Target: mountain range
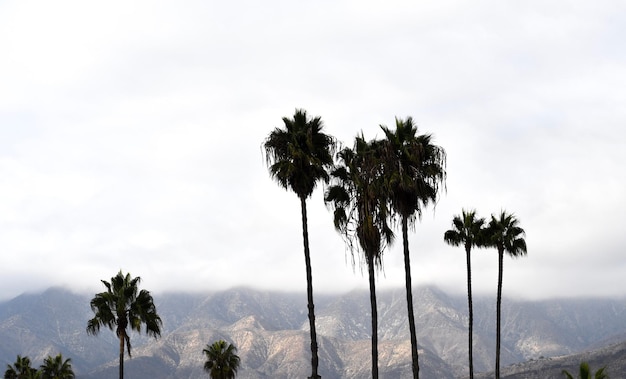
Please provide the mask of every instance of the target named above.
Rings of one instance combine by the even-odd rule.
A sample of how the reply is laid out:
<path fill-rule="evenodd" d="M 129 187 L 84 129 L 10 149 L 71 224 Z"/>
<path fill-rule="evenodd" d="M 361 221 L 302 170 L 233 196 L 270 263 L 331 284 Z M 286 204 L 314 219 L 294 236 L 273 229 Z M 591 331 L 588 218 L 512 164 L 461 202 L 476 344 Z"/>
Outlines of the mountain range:
<path fill-rule="evenodd" d="M 154 294 L 157 310 L 163 320 L 162 336 L 158 340 L 135 333 L 131 334 L 132 356 L 125 361 L 126 377 L 142 379 L 190 378 L 209 377 L 203 370 L 203 347 L 219 339 L 225 339 L 237 346 L 242 363 L 237 378 L 300 378 L 310 375 L 310 353 L 306 298 L 305 294 L 259 291 L 246 287 L 208 293 L 174 293 Z M 626 299 L 589 298 L 585 299 L 558 299 L 539 301 L 503 300 L 502 341 L 501 361 L 503 378 L 558 378 L 563 368 L 575 373 L 581 360 L 588 360 L 592 368 L 606 366 L 613 379 L 626 370 Z M 97 337 L 86 334 L 87 320 L 94 316 L 88 304 L 93 295 L 79 294 L 60 288 L 52 288 L 37 294 L 24 294 L 0 304 L 0 363 L 13 364 L 18 354 L 29 357 L 38 366 L 46 356 L 60 354 L 71 359 L 77 378 L 90 379 L 116 378 L 118 366 L 118 342 L 113 331 L 102 330 Z M 324 379 L 371 377 L 369 292 L 360 290 L 347 293 L 316 295 L 315 306 L 320 362 L 319 372 Z M 467 339 L 468 321 L 466 296 L 448 294 L 434 287 L 419 287 L 414 289 L 416 325 L 420 357 L 420 378 L 463 378 L 467 376 Z M 411 376 L 411 356 L 404 288 L 377 292 L 379 320 L 379 365 L 381 378 L 403 378 Z M 493 367 L 495 352 L 495 299 L 488 297 L 474 297 L 474 366 L 477 378 L 488 378 Z"/>

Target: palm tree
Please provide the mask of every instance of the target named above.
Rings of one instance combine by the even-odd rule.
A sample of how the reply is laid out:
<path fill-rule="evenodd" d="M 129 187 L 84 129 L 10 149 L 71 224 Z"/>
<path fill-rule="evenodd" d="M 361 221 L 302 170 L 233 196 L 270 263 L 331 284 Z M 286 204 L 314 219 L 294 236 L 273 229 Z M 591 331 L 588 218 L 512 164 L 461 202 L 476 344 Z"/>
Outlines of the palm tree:
<path fill-rule="evenodd" d="M 463 208 L 461 216 L 454 216 L 452 223 L 453 228 L 444 233 L 444 241 L 450 245 L 455 246 L 464 245 L 466 254 L 467 278 L 468 300 L 469 322 L 469 339 L 468 343 L 469 359 L 469 367 L 470 379 L 473 379 L 473 308 L 472 297 L 471 274 L 471 258 L 470 253 L 472 247 L 483 247 L 482 236 L 485 223 L 485 218 L 477 218 L 475 210 L 467 211 Z"/>
<path fill-rule="evenodd" d="M 519 226 L 519 222 L 513 214 L 509 214 L 503 210 L 498 217 L 492 215 L 491 220 L 486 231 L 486 242 L 488 246 L 495 247 L 498 251 L 498 269 L 497 310 L 496 343 L 496 360 L 495 375 L 496 379 L 500 379 L 500 350 L 501 328 L 501 302 L 502 288 L 503 260 L 505 251 L 510 257 L 520 257 L 526 255 L 527 249 L 524 230 Z"/>
<path fill-rule="evenodd" d="M 390 204 L 394 213 L 400 216 L 402 228 L 405 271 L 405 282 L 412 353 L 412 360 L 413 378 L 419 378 L 418 352 L 414 316 L 408 235 L 408 225 L 414 226 L 416 216 L 421 216 L 422 208 L 427 206 L 430 202 L 435 203 L 440 189 L 444 185 L 446 174 L 445 169 L 446 155 L 443 149 L 431 143 L 432 135 L 417 135 L 417 128 L 414 124 L 412 118 L 408 116 L 406 120 L 396 119 L 396 129 L 393 131 L 381 125 L 386 137 L 382 144 L 384 164 L 384 175 L 387 181 Z"/>
<path fill-rule="evenodd" d="M 378 379 L 377 320 L 377 313 L 375 283 L 375 271 L 382 267 L 382 253 L 386 245 L 392 243 L 394 234 L 388 223 L 389 212 L 387 208 L 388 200 L 384 188 L 380 141 L 367 142 L 362 135 L 356 138 L 354 148 L 344 148 L 338 153 L 339 165 L 332 171 L 333 184 L 326 190 L 325 201 L 333 210 L 335 227 L 344 238 L 353 256 L 353 263 L 355 249 L 363 252 L 368 271 L 372 323 L 372 375 L 373 379 Z"/>
<path fill-rule="evenodd" d="M 33 379 L 39 377 L 39 374 L 37 370 L 31 367 L 31 362 L 29 357 L 25 356 L 17 355 L 16 362 L 12 365 L 7 365 L 7 369 L 4 374 L 4 379 Z"/>
<path fill-rule="evenodd" d="M 333 164 L 333 156 L 336 146 L 336 142 L 334 138 L 322 132 L 323 124 L 319 116 L 309 120 L 305 110 L 296 110 L 292 119 L 283 117 L 284 129 L 276 128 L 272 131 L 263 144 L 267 163 L 269 167 L 270 176 L 277 181 L 280 186 L 295 193 L 300 201 L 302 221 L 303 239 L 307 286 L 308 315 L 310 330 L 312 359 L 311 357 L 312 371 L 311 379 L 317 379 L 321 378 L 318 374 L 318 351 L 313 296 L 312 272 L 309 247 L 306 199 L 311 196 L 316 186 L 319 181 L 329 182 L 329 172 Z"/>
<path fill-rule="evenodd" d="M 132 278 L 129 273 L 125 275 L 120 271 L 116 276 L 111 278 L 111 283 L 101 280 L 108 291 L 96 294 L 90 303 L 91 308 L 95 315 L 88 323 L 87 334 L 95 335 L 99 333 L 101 326 L 107 327 L 111 330 L 115 329 L 116 334 L 119 339 L 119 378 L 123 379 L 124 344 L 126 344 L 129 356 L 131 356 L 131 346 L 128 328 L 141 332 L 141 327 L 144 323 L 146 335 L 156 338 L 160 336 L 162 322 L 157 312 L 150 292 L 146 290 L 139 291 L 138 287 L 141 277 Z"/>
<path fill-rule="evenodd" d="M 608 379 L 609 377 L 607 373 L 605 373 L 605 367 L 600 368 L 592 377 L 591 371 L 588 362 L 581 362 L 579 369 L 579 379 Z M 567 370 L 563 370 L 562 373 L 564 375 L 569 379 L 574 379 L 573 375 L 568 372 Z"/>
<path fill-rule="evenodd" d="M 236 354 L 237 349 L 234 345 L 230 344 L 223 340 L 215 341 L 212 345 L 207 345 L 203 352 L 206 356 L 207 359 L 204 365 L 204 370 L 209 373 L 210 377 L 213 379 L 234 379 L 240 364 L 240 357 Z"/>
<path fill-rule="evenodd" d="M 39 367 L 42 373 L 42 379 L 74 379 L 75 375 L 71 366 L 71 359 L 63 360 L 62 354 L 59 354 L 53 358 L 54 357 L 49 356 L 44 359 L 44 364 Z"/>

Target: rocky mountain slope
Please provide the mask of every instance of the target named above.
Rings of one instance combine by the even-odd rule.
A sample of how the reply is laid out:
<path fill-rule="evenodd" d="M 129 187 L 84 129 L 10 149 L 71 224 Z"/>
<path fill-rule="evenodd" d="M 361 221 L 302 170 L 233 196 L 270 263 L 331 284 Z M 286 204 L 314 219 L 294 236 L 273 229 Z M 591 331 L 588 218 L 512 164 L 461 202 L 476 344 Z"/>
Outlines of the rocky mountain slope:
<path fill-rule="evenodd" d="M 164 323 L 161 339 L 156 340 L 132 334 L 133 357 L 125 362 L 125 373 L 132 378 L 204 378 L 202 349 L 209 343 L 221 338 L 231 341 L 238 347 L 242 363 L 238 378 L 300 378 L 310 373 L 310 354 L 305 295 L 238 288 L 209 294 L 155 294 L 155 303 Z M 599 356 L 608 351 L 616 357 L 626 346 L 608 344 L 626 340 L 626 302 L 620 299 L 557 300 L 538 302 L 524 302 L 505 299 L 503 303 L 503 339 L 502 358 L 503 374 L 518 369 L 546 369 L 560 357 L 599 347 Z M 116 377 L 118 345 L 113 332 L 103 329 L 98 337 L 88 336 L 85 331 L 87 320 L 93 316 L 88 306 L 91 295 L 79 295 L 60 289 L 51 289 L 41 294 L 28 294 L 0 304 L 0 364 L 14 362 L 17 354 L 28 355 L 37 365 L 45 356 L 60 353 L 71 358 L 79 378 L 94 379 Z M 370 343 L 369 296 L 366 291 L 354 291 L 343 295 L 316 295 L 316 322 L 320 347 L 320 373 L 325 379 L 370 377 Z M 467 309 L 465 296 L 451 296 L 431 287 L 415 288 L 416 323 L 420 348 L 420 370 L 423 378 L 463 378 L 467 373 Z M 380 373 L 382 378 L 410 377 L 410 349 L 404 289 L 378 292 Z M 478 297 L 475 301 L 475 372 L 492 370 L 495 351 L 495 299 Z M 568 369 L 576 366 L 564 361 Z"/>

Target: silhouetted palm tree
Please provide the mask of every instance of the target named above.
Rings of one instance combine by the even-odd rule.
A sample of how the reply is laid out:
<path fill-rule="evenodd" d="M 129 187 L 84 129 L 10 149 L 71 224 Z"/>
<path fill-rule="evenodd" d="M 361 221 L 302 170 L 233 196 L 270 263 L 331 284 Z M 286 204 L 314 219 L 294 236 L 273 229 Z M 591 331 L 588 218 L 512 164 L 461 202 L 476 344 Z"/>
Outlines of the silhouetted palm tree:
<path fill-rule="evenodd" d="M 452 223 L 453 228 L 444 233 L 444 241 L 448 244 L 455 246 L 463 245 L 466 253 L 467 278 L 468 300 L 469 322 L 469 339 L 468 343 L 469 359 L 469 367 L 470 379 L 473 379 L 473 308 L 471 278 L 471 258 L 470 253 L 472 247 L 482 247 L 483 243 L 482 239 L 483 233 L 483 228 L 485 224 L 485 218 L 477 218 L 475 210 L 467 211 L 463 209 L 461 216 L 454 216 Z"/>
<path fill-rule="evenodd" d="M 207 359 L 204 365 L 204 370 L 210 375 L 211 379 L 234 379 L 240 364 L 240 357 L 236 354 L 237 350 L 235 346 L 223 340 L 215 341 L 212 345 L 207 345 L 203 352 Z"/>
<path fill-rule="evenodd" d="M 440 189 L 445 186 L 446 170 L 445 172 L 446 154 L 442 148 L 432 144 L 432 135 L 417 135 L 417 128 L 414 124 L 412 118 L 408 116 L 406 120 L 396 118 L 396 129 L 393 131 L 381 125 L 386 137 L 382 143 L 384 166 L 384 176 L 387 182 L 387 188 L 391 206 L 394 213 L 400 216 L 402 229 L 405 272 L 405 282 L 412 355 L 413 378 L 419 378 L 418 352 L 414 316 L 408 235 L 408 225 L 414 226 L 416 215 L 421 216 L 422 208 L 431 203 L 435 203 Z"/>
<path fill-rule="evenodd" d="M 607 373 L 605 373 L 605 367 L 600 369 L 592 376 L 591 370 L 587 362 L 581 362 L 579 369 L 579 374 L 578 379 L 608 379 L 609 377 Z M 574 379 L 573 375 L 568 372 L 567 370 L 563 370 L 562 373 L 564 375 L 569 379 Z"/>
<path fill-rule="evenodd" d="M 4 374 L 4 379 L 35 379 L 40 377 L 40 374 L 37 369 L 31 367 L 31 362 L 29 357 L 25 356 L 17 355 L 16 362 L 12 365 L 7 365 L 7 369 Z"/>
<path fill-rule="evenodd" d="M 44 364 L 39 367 L 42 373 L 42 379 L 74 379 L 75 377 L 71 364 L 71 359 L 63 360 L 62 354 L 58 354 L 57 356 L 53 357 L 49 356 L 44 359 Z"/>
<path fill-rule="evenodd" d="M 87 334 L 98 335 L 101 325 L 115 331 L 119 341 L 119 378 L 123 379 L 123 373 L 124 345 L 126 344 L 129 356 L 131 356 L 131 345 L 128 327 L 141 333 L 141 326 L 145 324 L 145 331 L 147 335 L 156 338 L 160 336 L 162 322 L 157 312 L 150 292 L 146 290 L 139 291 L 138 286 L 141 281 L 140 277 L 132 278 L 129 273 L 125 275 L 120 271 L 116 276 L 111 278 L 111 283 L 101 279 L 108 291 L 96 294 L 90 303 L 91 308 L 95 315 L 92 319 L 88 321 Z"/>
<path fill-rule="evenodd" d="M 354 148 L 344 148 L 338 153 L 339 163 L 332 173 L 333 183 L 327 190 L 325 200 L 333 210 L 335 227 L 342 235 L 346 241 L 351 252 L 358 250 L 363 252 L 368 271 L 372 322 L 372 375 L 373 379 L 378 379 L 377 320 L 377 313 L 375 283 L 375 271 L 382 266 L 382 253 L 386 245 L 391 243 L 394 235 L 388 223 L 389 212 L 387 207 L 389 201 L 385 192 L 381 155 L 380 141 L 366 142 L 362 135 L 356 138 Z"/>
<path fill-rule="evenodd" d="M 336 146 L 336 142 L 334 138 L 322 132 L 323 124 L 319 116 L 309 120 L 305 110 L 296 110 L 293 119 L 283 118 L 285 129 L 276 128 L 272 131 L 263 144 L 266 155 L 266 160 L 269 167 L 270 176 L 277 181 L 279 185 L 296 193 L 300 201 L 301 208 L 305 264 L 306 268 L 308 312 L 311 339 L 312 365 L 312 372 L 311 379 L 319 379 L 318 370 L 318 350 L 315 321 L 311 262 L 309 247 L 306 199 L 311 196 L 316 186 L 319 181 L 329 182 L 329 172 L 333 164 L 333 156 Z"/>
<path fill-rule="evenodd" d="M 497 310 L 496 343 L 496 358 L 495 375 L 496 379 L 500 379 L 501 314 L 502 285 L 503 267 L 503 260 L 505 251 L 510 257 L 518 257 L 526 255 L 527 249 L 524 230 L 519 226 L 519 222 L 513 214 L 509 214 L 503 210 L 498 216 L 492 215 L 491 220 L 486 230 L 486 242 L 488 246 L 495 247 L 498 252 L 498 269 Z"/>

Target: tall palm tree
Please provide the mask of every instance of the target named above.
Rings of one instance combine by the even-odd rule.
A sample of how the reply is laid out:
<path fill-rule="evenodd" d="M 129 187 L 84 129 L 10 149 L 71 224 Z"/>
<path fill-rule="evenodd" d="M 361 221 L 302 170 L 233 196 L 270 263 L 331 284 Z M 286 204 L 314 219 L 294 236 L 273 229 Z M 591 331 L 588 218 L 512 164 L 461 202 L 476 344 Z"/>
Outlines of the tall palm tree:
<path fill-rule="evenodd" d="M 335 228 L 339 231 L 344 238 L 353 256 L 355 251 L 362 251 L 368 271 L 372 326 L 372 375 L 373 379 L 378 379 L 378 358 L 377 313 L 375 283 L 375 271 L 382 267 L 382 253 L 385 247 L 393 241 L 394 234 L 388 223 L 388 199 L 385 192 L 381 154 L 380 141 L 366 142 L 362 134 L 355 139 L 354 148 L 344 148 L 338 153 L 339 165 L 332 171 L 333 184 L 326 190 L 325 201 L 333 210 Z"/>
<path fill-rule="evenodd" d="M 333 156 L 336 146 L 336 140 L 331 136 L 323 133 L 323 124 L 320 117 L 309 119 L 305 110 L 296 110 L 292 119 L 284 117 L 283 121 L 285 129 L 275 128 L 269 135 L 263 144 L 267 163 L 269 167 L 270 176 L 277 181 L 280 186 L 295 193 L 300 200 L 307 285 L 308 317 L 310 326 L 312 375 L 310 379 L 319 379 L 318 370 L 318 349 L 315 320 L 311 263 L 309 245 L 306 199 L 311 196 L 316 186 L 319 181 L 329 182 L 329 171 L 333 164 Z"/>
<path fill-rule="evenodd" d="M 161 319 L 157 313 L 152 297 L 149 291 L 143 289 L 139 291 L 140 277 L 132 278 L 128 272 L 125 276 L 121 271 L 111 279 L 111 283 L 101 279 L 107 290 L 106 292 L 97 293 L 90 303 L 91 308 L 95 315 L 88 323 L 87 334 L 95 335 L 99 333 L 101 326 L 107 327 L 111 330 L 115 330 L 116 334 L 119 339 L 119 378 L 123 379 L 123 373 L 124 345 L 126 345 L 129 357 L 131 354 L 131 345 L 128 327 L 141 333 L 141 326 L 145 324 L 145 331 L 147 335 L 156 338 L 160 336 L 162 323 Z"/>
<path fill-rule="evenodd" d="M 445 151 L 440 147 L 433 144 L 431 135 L 417 135 L 417 127 L 410 116 L 405 120 L 396 118 L 396 127 L 395 132 L 382 125 L 386 138 L 381 145 L 383 149 L 384 169 L 384 175 L 387 181 L 388 191 L 391 207 L 394 213 L 400 216 L 402 228 L 406 294 L 412 353 L 412 368 L 414 379 L 419 377 L 418 352 L 414 316 L 408 233 L 408 226 L 414 226 L 416 216 L 421 216 L 422 208 L 426 207 L 430 202 L 435 203 L 440 189 L 444 186 L 446 175 L 445 167 L 446 159 Z"/>
<path fill-rule="evenodd" d="M 4 374 L 4 379 L 30 379 L 37 378 L 39 375 L 38 370 L 31 367 L 31 362 L 29 357 L 25 356 L 17 355 L 16 362 L 12 365 L 7 365 L 7 369 Z"/>
<path fill-rule="evenodd" d="M 58 354 L 57 356 L 53 357 L 49 356 L 44 359 L 44 364 L 39 367 L 42 373 L 42 379 L 74 379 L 75 377 L 71 364 L 71 359 L 67 359 L 63 360 L 62 354 Z"/>
<path fill-rule="evenodd" d="M 591 370 L 587 362 L 581 362 L 579 369 L 579 379 L 608 379 L 609 377 L 605 371 L 605 367 L 601 368 L 592 376 Z M 568 372 L 567 370 L 563 370 L 562 373 L 566 378 L 570 379 L 574 379 L 573 375 Z"/>
<path fill-rule="evenodd" d="M 452 222 L 453 228 L 444 233 L 444 241 L 448 244 L 454 246 L 464 245 L 466 255 L 467 277 L 468 302 L 469 320 L 469 336 L 468 340 L 469 366 L 470 379 L 473 379 L 473 308 L 471 278 L 471 258 L 470 254 L 472 247 L 483 247 L 482 236 L 485 223 L 485 218 L 477 218 L 475 210 L 467 211 L 463 208 L 461 216 L 455 215 Z"/>
<path fill-rule="evenodd" d="M 514 215 L 502 210 L 498 216 L 492 215 L 491 220 L 486 230 L 486 242 L 488 246 L 497 248 L 498 254 L 498 269 L 497 310 L 496 343 L 496 358 L 495 375 L 496 379 L 500 379 L 501 313 L 502 283 L 503 269 L 503 260 L 505 251 L 510 256 L 515 258 L 523 256 L 527 254 L 527 248 L 525 240 L 525 231 L 519 225 L 519 221 Z"/>
<path fill-rule="evenodd" d="M 211 345 L 207 345 L 203 352 L 207 359 L 204 365 L 204 370 L 209 373 L 211 379 L 234 379 L 240 364 L 240 357 L 236 354 L 237 349 L 234 345 L 230 344 L 223 340 L 218 340 Z"/>

